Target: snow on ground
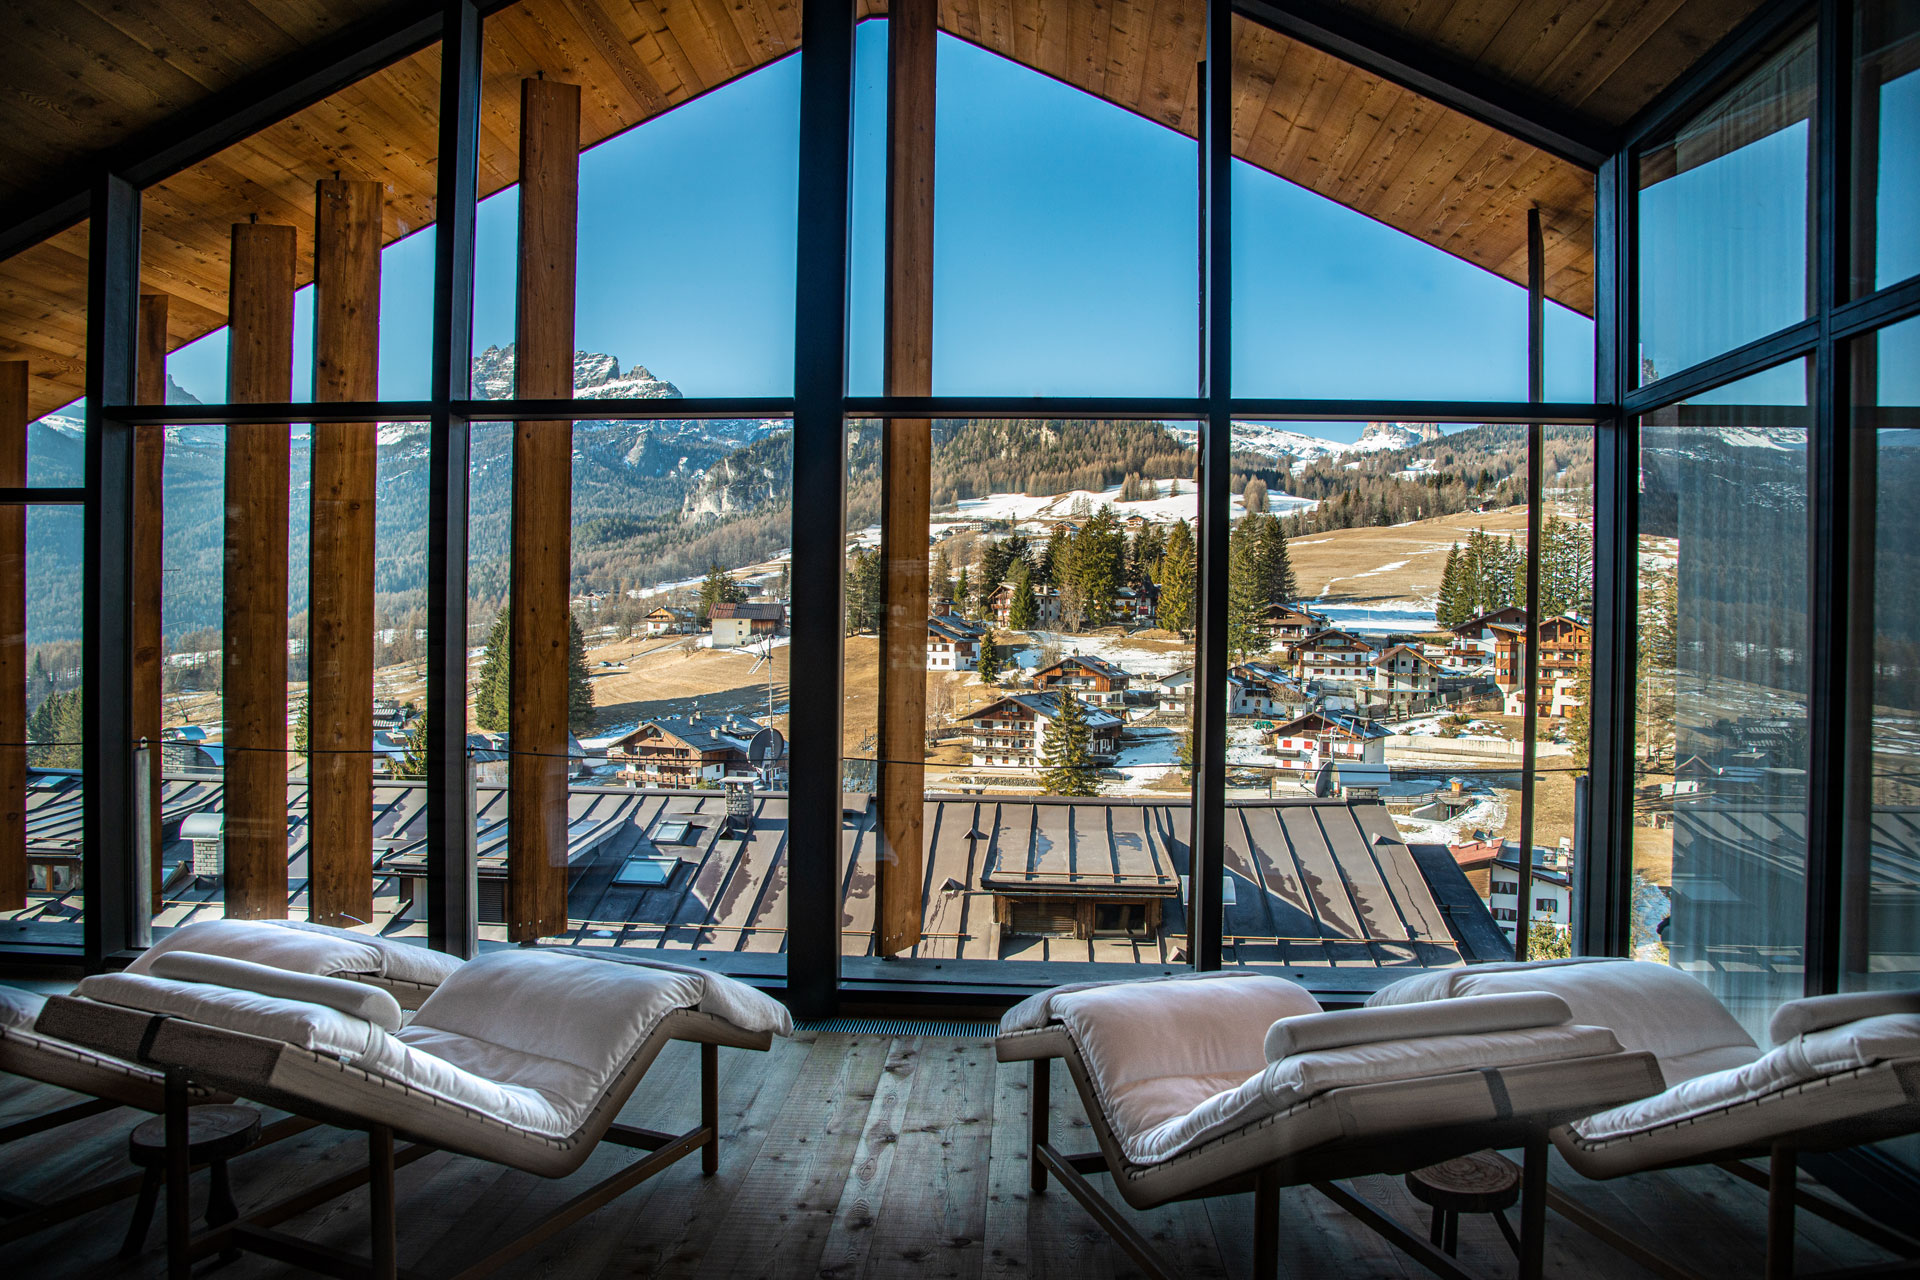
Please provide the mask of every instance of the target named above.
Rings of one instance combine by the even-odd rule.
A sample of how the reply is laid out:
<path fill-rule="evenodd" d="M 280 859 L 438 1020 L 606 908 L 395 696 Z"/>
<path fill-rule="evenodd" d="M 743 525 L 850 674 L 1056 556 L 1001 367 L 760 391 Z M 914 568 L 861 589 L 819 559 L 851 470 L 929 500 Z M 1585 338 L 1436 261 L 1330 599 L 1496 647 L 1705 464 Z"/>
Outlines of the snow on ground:
<path fill-rule="evenodd" d="M 1071 520 L 1076 501 L 1084 500 L 1093 510 L 1106 503 L 1122 518 L 1139 515 L 1154 523 L 1170 524 L 1183 519 L 1192 522 L 1197 514 L 1197 489 L 1193 482 L 1164 479 L 1156 482 L 1158 497 L 1145 501 L 1119 502 L 1119 485 L 1099 491 L 1076 490 L 1056 495 L 1034 495 L 1002 493 L 956 502 L 951 513 L 953 521 L 1002 520 L 1016 522 Z M 1281 515 L 1314 508 L 1318 502 L 1276 492 L 1268 493 L 1269 511 Z M 1241 496 L 1232 496 L 1230 516 L 1234 519 L 1246 514 Z M 1181 490 L 1176 494 L 1171 491 L 1177 482 Z M 935 521 L 936 528 L 949 522 Z M 877 525 L 872 531 L 877 539 Z"/>
<path fill-rule="evenodd" d="M 1461 843 L 1470 839 L 1474 831 L 1497 832 L 1505 826 L 1507 812 L 1505 803 L 1491 794 L 1477 795 L 1474 805 L 1454 817 L 1444 820 L 1427 820 L 1403 814 L 1394 814 L 1394 820 L 1401 831 L 1413 840 L 1425 843 Z"/>
<path fill-rule="evenodd" d="M 1147 790 L 1151 784 L 1179 772 L 1178 755 L 1182 736 L 1177 730 L 1162 728 L 1134 728 L 1126 731 L 1114 766 L 1123 776 L 1123 781 L 1108 789 L 1110 793 L 1128 794 Z"/>
<path fill-rule="evenodd" d="M 1055 645 L 1063 657 L 1073 653 L 1102 659 L 1137 677 L 1155 678 L 1171 674 L 1194 664 L 1191 649 L 1175 649 L 1164 652 L 1135 646 L 1126 636 L 1095 636 L 1035 631 L 1030 635 L 1042 645 Z M 1021 654 L 1035 654 L 1033 665 L 1020 659 L 1021 666 L 1037 665 L 1040 655 L 1038 648 L 1020 650 Z"/>
<path fill-rule="evenodd" d="M 1308 603 L 1303 607 L 1329 618 L 1332 627 L 1361 634 L 1418 633 L 1440 630 L 1432 606 L 1423 607 L 1410 603 L 1389 607 L 1380 607 L 1326 604 L 1316 600 Z"/>
<path fill-rule="evenodd" d="M 1229 767 L 1282 768 L 1281 760 L 1269 749 L 1266 732 L 1252 726 L 1237 726 L 1229 724 L 1226 760 Z"/>
<path fill-rule="evenodd" d="M 1392 572 L 1406 567 L 1411 561 L 1403 560 L 1382 565 L 1373 569 L 1348 576 L 1352 578 L 1362 578 Z"/>

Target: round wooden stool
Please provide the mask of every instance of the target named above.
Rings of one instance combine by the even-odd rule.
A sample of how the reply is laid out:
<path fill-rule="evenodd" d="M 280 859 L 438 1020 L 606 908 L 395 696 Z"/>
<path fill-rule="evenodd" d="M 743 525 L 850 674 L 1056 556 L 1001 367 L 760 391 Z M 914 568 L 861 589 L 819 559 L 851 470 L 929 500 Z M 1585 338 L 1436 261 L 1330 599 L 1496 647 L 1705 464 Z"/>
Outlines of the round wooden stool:
<path fill-rule="evenodd" d="M 261 1131 L 260 1113 L 252 1107 L 233 1105 L 203 1105 L 189 1109 L 188 1140 L 190 1165 L 210 1165 L 210 1186 L 205 1221 L 210 1229 L 232 1221 L 239 1216 L 231 1192 L 226 1161 L 252 1148 Z M 129 1160 L 144 1171 L 140 1193 L 121 1253 L 122 1258 L 135 1257 L 142 1251 L 161 1188 L 165 1183 L 166 1133 L 164 1118 L 155 1116 L 136 1127 L 129 1140 Z"/>
<path fill-rule="evenodd" d="M 1491 1213 L 1511 1248 L 1519 1255 L 1519 1242 L 1503 1211 L 1516 1203 L 1520 1195 L 1521 1170 L 1503 1155 L 1489 1151 L 1459 1157 L 1407 1173 L 1405 1185 L 1414 1198 L 1432 1207 L 1430 1242 L 1450 1256 L 1457 1256 L 1459 1214 L 1466 1213 Z"/>

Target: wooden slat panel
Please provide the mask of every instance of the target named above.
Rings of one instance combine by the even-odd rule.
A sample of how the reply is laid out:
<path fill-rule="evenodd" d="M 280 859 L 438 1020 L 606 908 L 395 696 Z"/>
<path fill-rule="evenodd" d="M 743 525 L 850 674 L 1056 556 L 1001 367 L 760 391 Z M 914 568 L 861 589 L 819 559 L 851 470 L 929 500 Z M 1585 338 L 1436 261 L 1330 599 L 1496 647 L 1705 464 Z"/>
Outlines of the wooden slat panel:
<path fill-rule="evenodd" d="M 926 661 L 929 573 L 931 422 L 924 420 L 894 420 L 883 424 L 882 554 L 885 567 L 881 626 L 878 730 L 880 761 L 878 795 L 882 836 L 879 866 L 878 949 L 885 956 L 908 950 L 920 941 L 923 920 Z M 889 395 L 928 395 L 932 390 L 934 200 L 937 0 L 891 0 L 889 42 L 888 184 L 885 312 L 884 383 Z"/>
<path fill-rule="evenodd" d="M 0 506 L 0 911 L 17 911 L 25 907 L 27 882 L 26 699 L 26 573 L 25 506 Z M 29 366 L 23 360 L 0 361 L 0 485 L 19 487 L 26 483 Z"/>
<path fill-rule="evenodd" d="M 377 425 L 370 423 L 314 424 L 311 450 L 312 492 L 309 616 L 309 917 L 316 922 L 344 926 L 373 919 L 371 857 L 373 631 Z M 325 179 L 317 184 L 314 314 L 314 399 L 321 401 L 362 401 L 377 398 L 382 190 L 377 182 Z"/>
<path fill-rule="evenodd" d="M 162 866 L 161 753 L 163 643 L 162 614 L 164 571 L 164 426 L 145 426 L 134 429 L 133 562 L 130 568 L 133 644 L 132 669 L 132 726 L 135 739 L 149 743 L 148 780 L 152 802 L 147 835 L 151 852 L 150 909 L 157 913 L 161 907 Z M 138 354 L 136 365 L 136 400 L 151 404 L 165 403 L 169 298 L 163 294 L 145 294 L 140 297 Z"/>
<path fill-rule="evenodd" d="M 569 604 L 572 423 L 565 421 L 518 424 L 514 434 L 509 696 L 510 703 L 509 936 L 515 942 L 562 933 L 567 923 L 567 680 L 570 645 Z M 517 329 L 517 393 L 529 399 L 572 395 L 576 266 L 580 95 L 578 86 L 545 80 L 523 81 L 520 141 L 519 258 Z"/>
<path fill-rule="evenodd" d="M 288 911 L 287 709 L 289 427 L 284 424 L 248 424 L 227 427 L 223 687 L 225 807 L 225 912 L 231 918 L 284 918 Z M 228 398 L 233 403 L 285 401 L 291 397 L 293 307 L 296 237 L 292 226 L 243 223 L 232 228 Z"/>

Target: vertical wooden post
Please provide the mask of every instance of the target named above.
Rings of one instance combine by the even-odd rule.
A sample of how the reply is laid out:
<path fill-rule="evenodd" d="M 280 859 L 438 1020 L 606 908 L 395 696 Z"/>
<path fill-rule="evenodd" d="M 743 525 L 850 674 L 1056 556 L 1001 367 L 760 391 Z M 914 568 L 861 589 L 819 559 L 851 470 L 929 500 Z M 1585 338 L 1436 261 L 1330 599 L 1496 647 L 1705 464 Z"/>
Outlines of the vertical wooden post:
<path fill-rule="evenodd" d="M 26 839 L 26 671 L 25 648 L 26 604 L 25 505 L 0 506 L 0 910 L 24 909 L 28 882 Z M 28 406 L 28 364 L 23 361 L 0 361 L 0 486 L 25 487 L 26 481 Z"/>
<path fill-rule="evenodd" d="M 163 716 L 162 675 L 164 665 L 162 627 L 164 556 L 164 426 L 150 425 L 135 428 L 134 463 L 134 558 L 130 569 L 133 640 L 132 713 L 134 739 L 148 742 L 148 781 L 152 798 L 147 834 L 150 851 L 150 910 L 157 915 L 162 906 L 161 733 Z M 136 362 L 136 399 L 143 404 L 165 404 L 167 342 L 170 298 L 163 294 L 142 294 L 139 303 L 139 345 Z"/>
<path fill-rule="evenodd" d="M 908 950 L 920 941 L 923 921 L 924 803 L 931 423 L 926 420 L 888 420 L 883 429 L 882 553 L 885 572 L 880 636 L 878 789 L 881 839 L 878 857 L 878 951 L 885 956 Z M 888 396 L 931 395 L 937 0 L 895 0 L 889 15 L 889 108 L 884 383 Z"/>
<path fill-rule="evenodd" d="M 507 914 L 510 940 L 521 941 L 561 933 L 567 924 L 567 750 L 572 422 L 518 423 L 514 438 L 509 684 L 509 842 Z M 579 86 L 544 80 L 525 80 L 522 86 L 516 393 L 521 399 L 572 397 L 580 109 Z"/>
<path fill-rule="evenodd" d="M 233 424 L 227 428 L 225 491 L 226 508 L 223 607 L 223 657 L 225 912 L 229 918 L 284 918 L 287 913 L 287 708 L 289 429 L 288 424 Z M 233 228 L 229 298 L 229 402 L 287 402 L 291 395 L 295 233 L 291 226 L 240 223 Z"/>
<path fill-rule="evenodd" d="M 315 922 L 341 926 L 372 921 L 372 715 L 377 425 L 369 423 L 315 423 L 312 440 L 312 491 L 308 650 L 309 916 Z M 316 186 L 314 325 L 314 399 L 321 402 L 376 400 L 383 188 L 372 181 L 322 180 Z"/>

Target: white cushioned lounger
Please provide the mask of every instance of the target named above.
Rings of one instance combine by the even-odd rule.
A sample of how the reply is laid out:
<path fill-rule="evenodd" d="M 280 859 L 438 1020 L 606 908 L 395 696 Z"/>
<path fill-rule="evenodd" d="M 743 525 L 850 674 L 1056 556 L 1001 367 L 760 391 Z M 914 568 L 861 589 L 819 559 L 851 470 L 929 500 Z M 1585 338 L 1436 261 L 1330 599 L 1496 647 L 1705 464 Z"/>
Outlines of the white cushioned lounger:
<path fill-rule="evenodd" d="M 1547 1130 L 1567 1118 L 1657 1091 L 1660 1082 L 1650 1054 L 1625 1052 L 1606 1028 L 1579 1024 L 1556 997 L 1520 996 L 1497 1002 L 1453 1001 L 1418 1009 L 1324 1012 L 1304 988 L 1278 977 L 1234 972 L 1059 988 L 1029 999 L 1003 1017 L 997 1046 L 1000 1061 L 1034 1061 L 1034 1189 L 1053 1171 L 1150 1274 L 1167 1274 L 1136 1234 L 1080 1175 L 1109 1171 L 1123 1199 L 1135 1208 L 1256 1188 L 1256 1275 L 1271 1276 L 1278 1261 L 1278 1187 L 1311 1182 L 1431 1268 L 1462 1275 L 1457 1265 L 1332 1180 L 1376 1172 L 1400 1172 L 1487 1147 L 1526 1145 L 1543 1160 Z M 1064 1156 L 1046 1141 L 1047 1064 L 1065 1059 L 1101 1148 L 1098 1155 Z M 1523 1242 L 1537 1272 L 1541 1207 L 1523 1207 Z"/>
<path fill-rule="evenodd" d="M 1637 960 L 1577 959 L 1481 965 L 1417 975 L 1385 988 L 1368 1001 L 1371 1008 L 1411 1008 L 1430 1001 L 1548 992 L 1564 1000 L 1577 1020 L 1611 1028 L 1623 1046 L 1652 1053 L 1661 1068 L 1664 1089 L 1648 1097 L 1574 1118 L 1551 1135 L 1567 1163 L 1586 1177 L 1605 1179 L 1654 1169 L 1768 1156 L 1775 1161 L 1775 1174 L 1760 1177 L 1743 1164 L 1727 1166 L 1748 1179 L 1792 1194 L 1795 1153 L 1845 1148 L 1920 1131 L 1920 991 L 1873 992 L 1808 998 L 1782 1004 L 1770 1022 L 1771 1049 L 1762 1049 L 1702 983 L 1671 967 Z M 1802 1196 L 1798 1202 L 1897 1250 L 1909 1244 L 1838 1208 Z M 1772 1215 L 1769 1248 L 1769 1267 L 1791 1267 L 1791 1206 Z M 1588 1220 L 1586 1225 L 1613 1239 L 1613 1233 Z"/>
<path fill-rule="evenodd" d="M 171 954 L 205 954 L 248 961 L 294 972 L 347 978 L 388 991 L 403 1006 L 414 1007 L 461 963 L 440 953 L 367 934 L 304 922 L 215 920 L 177 928 L 130 964 L 127 973 L 149 972 Z M 0 1070 L 85 1095 L 92 1099 L 9 1125 L 0 1132 L 0 1145 L 123 1105 L 157 1113 L 164 1104 L 161 1072 L 96 1048 L 50 1036 L 34 1028 L 47 1000 L 36 993 L 0 984 Z M 12 1217 L 0 1231 L 0 1242 L 9 1241 L 136 1190 L 138 1176 Z"/>
<path fill-rule="evenodd" d="M 249 972 L 244 962 L 197 956 L 164 957 L 147 971 L 84 979 L 72 997 L 51 998 L 39 1021 L 43 1030 L 169 1071 L 169 1079 L 188 1080 L 328 1123 L 367 1131 L 386 1142 L 385 1246 L 375 1203 L 375 1271 L 390 1272 L 392 1135 L 550 1177 L 573 1173 L 603 1139 L 657 1151 L 614 1177 L 589 1211 L 671 1161 L 699 1149 L 710 1172 L 718 1151 L 714 1052 L 719 1045 L 763 1050 L 792 1027 L 785 1008 L 759 991 L 721 976 L 675 966 L 592 958 L 555 950 L 526 949 L 491 953 L 455 968 L 404 1026 L 396 1003 L 360 984 L 325 977 Z M 702 1044 L 703 1124 L 687 1134 L 660 1134 L 615 1124 L 615 1117 L 661 1049 L 674 1038 Z M 244 1226 L 234 1238 L 169 1244 L 206 1254 L 244 1237 Z M 516 1256 L 512 1245 L 494 1261 Z"/>

